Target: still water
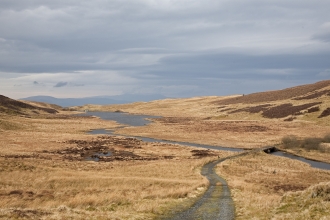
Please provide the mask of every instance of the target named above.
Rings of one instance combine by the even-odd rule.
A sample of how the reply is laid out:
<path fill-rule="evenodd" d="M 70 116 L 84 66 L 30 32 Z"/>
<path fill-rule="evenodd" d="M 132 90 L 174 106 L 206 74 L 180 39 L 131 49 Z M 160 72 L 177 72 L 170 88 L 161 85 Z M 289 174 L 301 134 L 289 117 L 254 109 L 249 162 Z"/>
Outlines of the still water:
<path fill-rule="evenodd" d="M 311 167 L 317 168 L 321 169 L 330 170 L 330 165 L 329 163 L 319 162 L 307 159 L 297 156 L 280 151 L 276 151 L 278 152 L 273 152 L 272 155 L 280 156 L 285 157 L 292 159 L 298 160 L 309 164 L 311 165 Z"/>
<path fill-rule="evenodd" d="M 105 120 L 112 120 L 117 122 L 126 126 L 143 126 L 153 122 L 147 119 L 149 118 L 161 118 L 157 116 L 141 115 L 133 115 L 125 113 L 107 112 L 89 112 L 83 115 L 91 115 L 99 117 Z M 225 147 L 219 146 L 215 146 L 199 144 L 184 142 L 172 141 L 156 139 L 146 137 L 132 136 L 126 136 L 127 137 L 134 137 L 146 142 L 160 142 L 173 144 L 177 144 L 195 147 L 207 149 L 218 150 L 224 150 L 229 151 L 238 152 L 245 151 L 242 149 Z M 280 156 L 301 161 L 310 164 L 311 167 L 328 170 L 330 170 L 330 164 L 328 163 L 319 162 L 307 159 L 297 156 L 286 153 L 284 152 L 278 151 L 270 154 Z M 113 131 L 102 129 L 98 129 L 88 132 L 91 134 L 100 134 L 117 135 L 112 133 Z M 124 136 L 126 135 L 122 135 L 120 136 Z"/>
<path fill-rule="evenodd" d="M 128 114 L 126 113 L 108 112 L 89 112 L 82 115 L 84 115 L 96 116 L 106 120 L 111 120 L 116 121 L 121 124 L 128 126 L 143 126 L 148 124 L 152 122 L 151 121 L 146 119 L 151 118 L 161 118 L 158 116 L 136 115 Z"/>

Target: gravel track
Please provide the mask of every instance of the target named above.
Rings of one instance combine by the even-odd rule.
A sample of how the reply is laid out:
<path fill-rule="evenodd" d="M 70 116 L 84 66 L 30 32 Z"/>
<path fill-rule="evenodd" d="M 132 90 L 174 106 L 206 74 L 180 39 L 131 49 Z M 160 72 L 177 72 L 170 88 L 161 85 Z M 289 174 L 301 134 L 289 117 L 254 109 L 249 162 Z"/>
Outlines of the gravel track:
<path fill-rule="evenodd" d="M 225 220 L 230 220 L 235 219 L 235 210 L 234 203 L 231 196 L 230 190 L 226 181 L 226 180 L 216 174 L 214 169 L 216 165 L 228 159 L 245 155 L 248 154 L 245 152 L 238 155 L 228 157 L 217 160 L 206 164 L 202 167 L 201 174 L 207 178 L 210 183 L 208 188 L 206 192 L 195 202 L 193 206 L 186 210 L 178 213 L 171 217 L 165 219 L 172 220 L 197 220 L 210 219 L 214 220 L 218 219 Z"/>

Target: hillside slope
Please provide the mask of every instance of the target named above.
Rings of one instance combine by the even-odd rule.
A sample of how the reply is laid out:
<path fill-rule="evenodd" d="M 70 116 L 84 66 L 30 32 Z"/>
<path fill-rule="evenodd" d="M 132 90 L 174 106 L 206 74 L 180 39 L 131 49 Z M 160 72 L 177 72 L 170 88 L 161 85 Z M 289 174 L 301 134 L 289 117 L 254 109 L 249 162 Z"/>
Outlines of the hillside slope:
<path fill-rule="evenodd" d="M 79 110 L 87 109 L 90 111 L 118 111 L 136 114 L 163 116 L 162 118 L 152 119 L 155 122 L 143 127 L 132 127 L 119 130 L 117 133 L 131 135 L 178 141 L 182 141 L 221 146 L 247 148 L 254 148 L 268 145 L 279 144 L 282 138 L 289 135 L 293 135 L 299 138 L 316 137 L 323 138 L 325 135 L 330 133 L 330 79 L 312 84 L 299 86 L 282 90 L 257 93 L 243 96 L 239 95 L 222 97 L 214 96 L 189 98 L 185 99 L 167 99 L 148 102 L 139 102 L 127 104 L 102 106 L 100 105 L 89 105 L 73 108 Z M 312 157 L 316 156 L 308 153 Z M 317 158 L 321 159 L 320 154 Z"/>
<path fill-rule="evenodd" d="M 146 114 L 170 117 L 201 117 L 216 120 L 263 120 L 270 119 L 293 120 L 297 119 L 302 120 L 322 122 L 330 115 L 330 80 L 326 80 L 311 84 L 294 87 L 276 91 L 270 91 L 257 93 L 241 96 L 241 95 L 221 97 L 212 96 L 206 97 L 197 97 L 185 99 L 167 99 L 148 102 L 140 102 L 127 104 L 111 105 L 88 105 L 74 108 L 79 110 L 87 109 L 94 111 L 121 111 L 140 114 Z"/>
<path fill-rule="evenodd" d="M 250 117 L 258 115 L 264 118 L 268 118 L 270 119 L 277 118 L 289 121 L 297 119 L 322 122 L 324 118 L 330 116 L 330 80 L 326 80 L 311 84 L 294 87 L 276 91 L 271 91 L 256 93 L 238 97 L 214 101 L 213 104 L 218 107 L 223 114 L 230 115 L 234 115 L 237 117 Z M 249 114 L 242 114 L 247 113 Z"/>
<path fill-rule="evenodd" d="M 253 104 L 265 102 L 269 102 L 295 98 L 296 100 L 303 99 L 311 99 L 316 98 L 323 95 L 327 95 L 330 96 L 330 89 L 328 88 L 330 85 L 330 80 L 323 81 L 317 82 L 313 84 L 302 85 L 281 90 L 261 92 L 242 96 L 218 101 L 216 103 L 224 105 L 241 103 L 248 104 Z"/>
<path fill-rule="evenodd" d="M 53 108 L 37 106 L 8 98 L 8 97 L 1 95 L 0 96 L 0 113 L 14 115 L 18 115 L 37 114 L 44 113 L 55 114 L 59 112 Z"/>

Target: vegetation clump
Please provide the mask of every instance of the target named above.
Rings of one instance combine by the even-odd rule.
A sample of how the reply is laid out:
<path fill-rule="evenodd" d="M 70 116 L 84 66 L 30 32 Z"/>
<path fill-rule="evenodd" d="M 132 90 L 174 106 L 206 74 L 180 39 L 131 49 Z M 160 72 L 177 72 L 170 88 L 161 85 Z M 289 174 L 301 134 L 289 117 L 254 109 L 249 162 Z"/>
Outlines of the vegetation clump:
<path fill-rule="evenodd" d="M 321 102 L 312 102 L 314 103 L 309 103 L 301 105 L 295 106 L 294 106 L 290 103 L 288 103 L 276 106 L 277 107 L 273 107 L 267 110 L 262 113 L 263 117 L 268 118 L 282 118 L 286 117 L 290 115 L 293 115 L 298 112 L 319 104 L 321 104 Z"/>
<path fill-rule="evenodd" d="M 330 143 L 330 134 L 328 134 L 324 136 L 323 141 L 325 143 Z"/>
<path fill-rule="evenodd" d="M 330 80 L 326 80 L 311 84 L 293 87 L 281 90 L 273 91 L 262 92 L 249 94 L 244 96 L 230 98 L 217 101 L 213 102 L 216 104 L 226 105 L 233 104 L 241 103 L 250 104 L 256 103 L 269 102 L 281 100 L 291 99 L 306 95 L 308 93 L 316 91 L 314 90 L 319 90 L 329 86 Z M 323 91 L 321 94 L 321 92 L 316 95 L 316 97 L 319 97 L 323 95 Z M 306 96 L 308 100 L 311 97 Z M 314 97 L 312 96 L 311 96 L 312 99 Z"/>
<path fill-rule="evenodd" d="M 290 135 L 290 136 L 283 137 L 282 140 L 283 147 L 287 149 L 295 148 L 299 146 L 300 145 L 300 141 L 298 140 L 296 136 L 294 136 Z"/>
<path fill-rule="evenodd" d="M 231 113 L 246 112 L 253 113 L 258 113 L 262 111 L 268 110 L 268 107 L 272 106 L 269 104 L 263 104 L 265 105 L 260 105 L 256 106 L 248 107 L 242 109 L 238 109 L 230 112 Z"/>
<path fill-rule="evenodd" d="M 325 117 L 330 115 L 330 107 L 326 109 L 325 109 L 318 118 L 320 118 Z"/>
<path fill-rule="evenodd" d="M 322 145 L 322 143 L 330 143 L 330 134 L 328 134 L 323 137 L 324 138 L 313 138 L 309 137 L 302 140 L 300 140 L 295 136 L 289 135 L 291 136 L 286 136 L 282 138 L 282 144 L 283 148 L 287 149 L 300 148 L 304 149 L 308 151 L 314 150 L 324 152 L 330 151 L 330 150 Z"/>
<path fill-rule="evenodd" d="M 320 111 L 320 110 L 319 106 L 315 106 L 317 107 L 313 107 L 307 110 L 308 113 L 312 113 L 315 112 Z"/>
<path fill-rule="evenodd" d="M 325 182 L 312 186 L 307 189 L 303 191 L 297 192 L 289 192 L 284 195 L 281 201 L 280 206 L 276 209 L 276 213 L 273 219 L 328 219 L 323 217 L 330 216 L 330 182 Z"/>
<path fill-rule="evenodd" d="M 320 97 L 324 95 L 330 96 L 330 90 L 322 90 L 324 91 L 315 92 L 309 95 L 301 97 L 294 98 L 293 100 L 301 100 L 314 99 Z"/>

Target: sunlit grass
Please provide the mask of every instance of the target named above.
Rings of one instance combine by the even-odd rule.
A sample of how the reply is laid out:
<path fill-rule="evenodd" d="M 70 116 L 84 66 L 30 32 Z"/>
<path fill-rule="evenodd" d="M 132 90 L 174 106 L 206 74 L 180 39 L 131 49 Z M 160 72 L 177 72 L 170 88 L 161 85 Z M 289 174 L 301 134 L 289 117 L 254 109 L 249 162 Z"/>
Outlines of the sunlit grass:
<path fill-rule="evenodd" d="M 208 181 L 200 175 L 200 168 L 207 162 L 230 154 L 231 153 L 219 152 L 213 157 L 200 158 L 192 157 L 191 148 L 172 144 L 150 143 L 141 144 L 142 148 L 134 149 L 134 153 L 144 155 L 161 156 L 163 159 L 144 161 L 121 161 L 103 162 L 69 161 L 57 154 L 43 153 L 67 148 L 73 146 L 65 141 L 74 140 L 91 140 L 95 136 L 84 134 L 87 130 L 100 127 L 112 128 L 118 125 L 110 121 L 104 121 L 94 118 L 80 118 L 56 119 L 11 117 L 5 121 L 21 125 L 16 131 L 6 129 L 0 141 L 1 152 L 0 157 L 0 218 L 56 218 L 65 219 L 69 218 L 80 219 L 150 219 L 160 215 L 165 215 L 170 210 L 175 209 L 180 203 L 180 207 L 186 207 L 192 204 L 198 196 L 206 189 Z M 168 154 L 173 159 L 164 159 Z"/>
<path fill-rule="evenodd" d="M 303 190 L 311 186 L 320 182 L 330 181 L 330 171 L 326 171 L 310 168 L 309 165 L 299 161 L 270 155 L 263 153 L 252 153 L 246 156 L 229 160 L 218 165 L 217 172 L 226 178 L 231 189 L 236 208 L 237 219 L 250 219 L 254 218 L 261 219 L 271 219 L 274 217 L 276 208 L 280 206 L 283 197 L 287 192 Z M 304 200 L 300 202 L 304 205 Z"/>

